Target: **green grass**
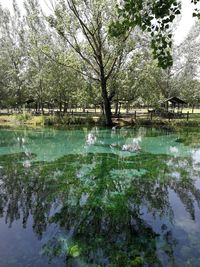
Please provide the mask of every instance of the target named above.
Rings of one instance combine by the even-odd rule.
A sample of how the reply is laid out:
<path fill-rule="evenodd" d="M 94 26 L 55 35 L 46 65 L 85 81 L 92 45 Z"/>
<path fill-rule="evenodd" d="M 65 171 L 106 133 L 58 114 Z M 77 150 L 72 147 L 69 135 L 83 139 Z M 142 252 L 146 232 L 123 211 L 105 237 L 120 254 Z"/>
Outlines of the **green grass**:
<path fill-rule="evenodd" d="M 78 115 L 67 114 L 63 116 L 54 116 L 56 115 L 49 116 L 45 115 L 37 116 L 32 116 L 31 113 L 25 112 L 21 114 L 5 115 L 0 115 L 0 125 L 7 126 L 16 126 L 20 125 L 37 126 L 42 126 L 46 125 L 49 126 L 54 125 L 52 126 L 83 125 L 92 125 L 94 124 L 101 125 L 100 117 L 96 114 L 92 114 L 86 112 Z M 113 119 L 113 123 L 121 126 L 132 125 L 165 126 L 175 127 L 178 126 L 200 126 L 200 110 L 195 109 L 193 114 L 191 109 L 183 109 L 184 118 L 180 119 L 171 119 L 171 120 L 163 118 L 153 116 L 152 121 L 150 117 L 151 116 L 147 113 L 147 109 L 137 109 L 137 118 L 135 121 L 134 114 L 126 118 Z M 187 122 L 186 115 L 189 111 L 189 119 Z M 121 109 L 121 114 L 124 114 L 125 110 Z M 131 110 L 131 113 L 134 113 L 134 110 Z M 140 113 L 146 113 L 147 114 L 139 114 Z M 97 110 L 98 113 L 101 110 Z M 91 112 L 91 110 L 88 111 Z"/>

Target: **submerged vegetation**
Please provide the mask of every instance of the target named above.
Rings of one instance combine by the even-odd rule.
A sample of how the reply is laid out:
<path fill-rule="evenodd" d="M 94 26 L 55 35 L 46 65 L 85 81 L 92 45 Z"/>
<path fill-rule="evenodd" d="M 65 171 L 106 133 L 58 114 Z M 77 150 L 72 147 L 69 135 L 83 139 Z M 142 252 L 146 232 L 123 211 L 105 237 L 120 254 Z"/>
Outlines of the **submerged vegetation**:
<path fill-rule="evenodd" d="M 11 227 L 18 219 L 25 229 L 31 224 L 32 230 L 41 242 L 38 248 L 43 258 L 39 259 L 39 263 L 45 266 L 45 255 L 54 266 L 62 266 L 62 261 L 68 266 L 175 266 L 199 266 L 200 233 L 198 223 L 198 214 L 200 207 L 200 192 L 197 185 L 199 178 L 199 159 L 198 155 L 200 145 L 194 132 L 189 128 L 179 133 L 172 131 L 140 128 L 140 129 L 105 130 L 89 129 L 80 128 L 80 130 L 30 130 L 20 131 L 0 130 L 1 137 L 6 136 L 0 146 L 0 174 L 1 180 L 0 209 L 1 215 Z M 136 153 L 121 151 L 120 146 L 141 135 L 141 151 Z M 24 263 L 17 251 L 13 256 L 17 260 L 14 266 L 20 266 Z M 33 267 L 34 261 L 33 255 L 36 251 L 28 254 Z M 91 134 L 95 135 L 94 142 L 87 141 Z M 51 148 L 54 152 L 54 160 L 49 153 Z M 56 156 L 53 148 L 59 144 Z M 5 153 L 12 147 L 12 153 Z M 75 146 L 76 138 L 80 143 Z M 112 145 L 115 141 L 119 146 Z"/>

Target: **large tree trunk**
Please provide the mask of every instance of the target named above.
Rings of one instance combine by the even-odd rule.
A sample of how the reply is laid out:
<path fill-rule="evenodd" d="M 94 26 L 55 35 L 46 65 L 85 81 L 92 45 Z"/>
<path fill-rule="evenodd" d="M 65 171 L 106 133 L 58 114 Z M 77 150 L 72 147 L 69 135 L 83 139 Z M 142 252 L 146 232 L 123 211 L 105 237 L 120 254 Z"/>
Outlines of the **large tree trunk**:
<path fill-rule="evenodd" d="M 104 115 L 105 121 L 105 125 L 108 126 L 112 126 L 112 120 L 111 105 L 110 100 L 108 96 L 107 89 L 106 79 L 102 79 L 101 82 L 102 95 L 103 101 Z"/>

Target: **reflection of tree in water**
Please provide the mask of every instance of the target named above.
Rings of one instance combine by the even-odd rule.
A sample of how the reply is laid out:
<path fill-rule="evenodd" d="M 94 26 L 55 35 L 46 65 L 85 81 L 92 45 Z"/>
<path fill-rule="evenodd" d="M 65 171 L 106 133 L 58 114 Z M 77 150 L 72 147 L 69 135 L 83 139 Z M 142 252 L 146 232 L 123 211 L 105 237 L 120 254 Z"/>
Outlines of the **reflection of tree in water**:
<path fill-rule="evenodd" d="M 187 161 L 187 160 L 176 158 L 172 159 L 174 160 L 170 160 L 170 168 L 169 177 L 173 176 L 173 179 L 170 179 L 169 183 L 169 187 L 174 190 L 174 191 L 180 199 L 186 210 L 190 215 L 192 220 L 195 220 L 195 203 L 197 203 L 199 209 L 200 207 L 200 191 L 196 186 L 195 184 L 196 180 L 192 177 L 197 177 L 199 176 L 199 172 L 193 169 L 192 166 L 192 161 L 191 159 Z"/>
<path fill-rule="evenodd" d="M 194 199 L 199 205 L 200 193 L 195 187 L 194 182 L 189 174 L 182 168 L 179 179 L 172 179 L 171 174 L 173 170 L 167 163 L 167 157 L 162 155 L 141 154 L 127 158 L 127 161 L 121 161 L 118 156 L 110 154 L 89 154 L 85 156 L 70 155 L 49 164 L 35 163 L 29 168 L 24 168 L 21 163 L 13 164 L 18 160 L 24 159 L 24 154 L 0 157 L 2 167 L 0 175 L 1 179 L 0 192 L 0 208 L 1 216 L 5 215 L 6 221 L 10 224 L 21 217 L 25 228 L 29 216 L 33 216 L 33 229 L 40 239 L 50 224 L 55 223 L 59 228 L 54 237 L 43 247 L 43 253 L 52 258 L 56 256 L 63 256 L 68 266 L 73 265 L 84 266 L 91 264 L 98 266 L 142 266 L 146 263 L 150 266 L 162 266 L 157 254 L 157 240 L 162 238 L 166 243 L 164 251 L 168 256 L 170 261 L 174 262 L 173 250 L 176 243 L 170 230 L 167 225 L 163 225 L 159 236 L 145 221 L 142 215 L 143 206 L 147 208 L 148 212 L 154 215 L 166 216 L 173 222 L 173 212 L 169 200 L 169 188 L 173 189 L 177 194 L 194 220 Z M 174 166 L 179 169 L 178 161 Z"/>

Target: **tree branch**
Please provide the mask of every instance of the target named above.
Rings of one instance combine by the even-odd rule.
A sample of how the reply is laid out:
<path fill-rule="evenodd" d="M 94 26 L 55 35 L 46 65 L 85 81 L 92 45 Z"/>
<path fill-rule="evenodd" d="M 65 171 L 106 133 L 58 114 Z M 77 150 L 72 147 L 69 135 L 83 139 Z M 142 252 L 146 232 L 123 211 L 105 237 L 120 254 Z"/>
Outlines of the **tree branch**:
<path fill-rule="evenodd" d="M 61 62 L 58 60 L 54 58 L 50 55 L 47 53 L 45 53 L 41 48 L 40 50 L 41 52 L 50 59 L 54 62 L 67 68 L 69 68 L 79 73 L 84 76 L 86 76 L 91 79 L 95 81 L 99 82 L 101 81 L 97 78 L 94 78 L 94 77 L 87 74 L 83 72 L 82 71 L 75 68 L 69 65 L 65 65 L 67 64 Z"/>

